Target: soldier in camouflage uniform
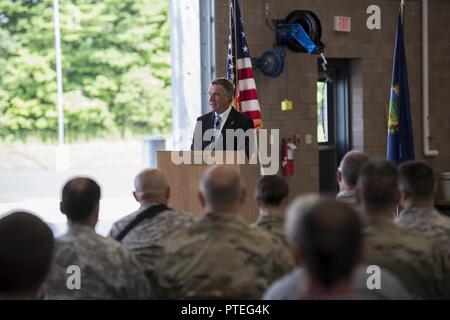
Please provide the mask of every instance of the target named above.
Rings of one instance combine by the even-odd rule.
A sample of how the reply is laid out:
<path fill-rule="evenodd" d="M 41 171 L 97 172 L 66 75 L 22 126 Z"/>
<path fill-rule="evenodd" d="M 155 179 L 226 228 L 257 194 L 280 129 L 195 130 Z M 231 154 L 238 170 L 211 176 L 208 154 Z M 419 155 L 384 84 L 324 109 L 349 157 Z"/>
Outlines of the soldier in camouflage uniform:
<path fill-rule="evenodd" d="M 165 253 L 156 268 L 157 282 L 157 297 L 173 299 L 259 299 L 267 286 L 275 279 L 291 269 L 290 259 L 285 250 L 281 250 L 280 241 L 265 231 L 249 226 L 238 213 L 245 196 L 245 190 L 238 172 L 233 168 L 222 165 L 209 167 L 203 176 L 200 185 L 200 199 L 204 209 L 205 215 L 200 221 L 171 239 L 166 246 Z"/>
<path fill-rule="evenodd" d="M 100 192 L 100 188 L 96 182 L 88 178 L 72 178 L 62 189 L 62 199 L 60 204 L 61 212 L 67 216 L 68 222 L 68 233 L 56 239 L 54 263 L 48 294 L 48 299 L 142 299 L 150 297 L 150 290 L 148 281 L 145 276 L 143 269 L 137 261 L 133 254 L 120 244 L 113 240 L 99 236 L 95 232 L 95 226 L 98 219 Z M 79 283 L 77 283 L 77 268 L 79 268 Z"/>
<path fill-rule="evenodd" d="M 256 186 L 255 196 L 259 209 L 259 218 L 253 226 L 260 228 L 269 232 L 278 237 L 287 246 L 286 239 L 284 233 L 284 217 L 286 208 L 289 201 L 288 194 L 289 196 L 289 187 L 285 180 L 281 177 L 273 175 L 268 176 L 264 176 L 260 178 Z"/>
<path fill-rule="evenodd" d="M 186 214 L 177 212 L 169 208 L 164 208 L 163 211 L 151 217 L 144 219 L 137 224 L 120 240 L 128 249 L 132 251 L 145 270 L 147 277 L 152 281 L 154 268 L 162 253 L 167 240 L 175 232 L 181 230 L 195 221 L 193 216 Z M 115 222 L 110 231 L 109 236 L 115 238 L 140 214 L 149 209 L 157 205 L 162 204 L 167 205 L 170 195 L 170 189 L 162 172 L 155 169 L 145 169 L 137 175 L 134 182 L 135 186 L 134 197 L 140 204 L 140 208 L 136 211 Z"/>
<path fill-rule="evenodd" d="M 434 208 L 434 193 L 436 183 L 433 170 L 427 163 L 418 161 L 410 161 L 402 164 L 399 169 L 400 174 L 401 202 L 403 209 L 399 216 L 394 221 L 403 228 L 423 235 L 435 241 L 445 252 L 449 260 L 450 258 L 450 218 L 442 214 Z"/>
<path fill-rule="evenodd" d="M 347 203 L 349 205 L 353 208 L 359 210 L 359 205 L 357 201 L 356 194 L 356 189 L 358 176 L 361 169 L 366 162 L 370 160 L 367 154 L 361 151 L 353 150 L 346 153 L 341 162 L 338 169 L 336 174 L 337 180 L 339 187 L 339 192 L 336 197 L 337 200 Z"/>
<path fill-rule="evenodd" d="M 386 268 L 399 278 L 399 279 L 415 298 L 429 299 L 448 298 L 447 284 L 445 274 L 449 269 L 443 253 L 430 239 L 403 229 L 393 223 L 393 219 L 399 197 L 398 178 L 397 168 L 391 163 L 385 160 L 368 161 L 362 170 L 358 182 L 358 193 L 362 202 L 362 208 L 368 219 L 364 232 L 366 247 L 367 264 Z"/>

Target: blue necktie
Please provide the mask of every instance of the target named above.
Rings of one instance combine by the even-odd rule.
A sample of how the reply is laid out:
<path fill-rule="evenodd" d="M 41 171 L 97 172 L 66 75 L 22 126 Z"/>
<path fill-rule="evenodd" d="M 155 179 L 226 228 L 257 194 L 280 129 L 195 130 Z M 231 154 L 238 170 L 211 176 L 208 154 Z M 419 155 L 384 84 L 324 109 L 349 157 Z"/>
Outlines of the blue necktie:
<path fill-rule="evenodd" d="M 215 125 L 214 123 L 215 130 L 219 131 L 221 126 L 221 122 L 222 120 L 220 116 L 218 115 L 216 115 L 215 120 Z"/>
<path fill-rule="evenodd" d="M 214 135 L 211 140 L 212 143 L 211 144 L 219 137 L 220 133 L 220 129 L 222 120 L 220 116 L 216 114 L 215 113 L 214 128 Z"/>

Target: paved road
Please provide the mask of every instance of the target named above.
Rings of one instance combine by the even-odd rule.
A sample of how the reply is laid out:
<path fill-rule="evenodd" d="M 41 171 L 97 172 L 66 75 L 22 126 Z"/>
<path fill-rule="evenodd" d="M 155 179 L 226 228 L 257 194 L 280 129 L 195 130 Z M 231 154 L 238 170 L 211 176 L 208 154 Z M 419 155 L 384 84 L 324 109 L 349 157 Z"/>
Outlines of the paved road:
<path fill-rule="evenodd" d="M 59 235 L 64 229 L 65 217 L 59 211 L 59 201 L 61 185 L 69 178 L 76 175 L 87 175 L 92 177 L 102 186 L 102 196 L 99 221 L 97 229 L 101 234 L 106 234 L 113 221 L 136 209 L 137 205 L 131 194 L 135 175 L 143 168 L 142 147 L 142 141 L 138 140 L 129 141 L 100 141 L 67 145 L 70 156 L 71 169 L 66 171 L 58 171 L 54 170 L 56 145 L 29 144 L 0 145 L 0 214 L 12 209 L 21 208 L 33 211 L 50 224 Z"/>

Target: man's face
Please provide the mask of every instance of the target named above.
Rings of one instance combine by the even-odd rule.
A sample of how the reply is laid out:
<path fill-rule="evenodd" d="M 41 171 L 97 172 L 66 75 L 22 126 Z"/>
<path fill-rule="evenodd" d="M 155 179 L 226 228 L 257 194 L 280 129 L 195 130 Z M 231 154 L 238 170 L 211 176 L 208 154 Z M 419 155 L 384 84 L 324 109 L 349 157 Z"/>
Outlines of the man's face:
<path fill-rule="evenodd" d="M 223 113 L 229 106 L 231 102 L 229 97 L 226 92 L 224 87 L 220 85 L 211 85 L 209 89 L 209 103 L 211 107 L 212 111 L 213 111 L 219 114 Z"/>

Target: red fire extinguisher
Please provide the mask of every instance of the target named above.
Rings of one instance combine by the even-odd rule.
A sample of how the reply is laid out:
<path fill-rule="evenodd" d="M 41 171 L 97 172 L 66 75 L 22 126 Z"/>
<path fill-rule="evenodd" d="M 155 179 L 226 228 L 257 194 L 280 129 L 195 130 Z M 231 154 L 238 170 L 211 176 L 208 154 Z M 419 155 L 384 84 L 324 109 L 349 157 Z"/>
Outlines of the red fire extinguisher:
<path fill-rule="evenodd" d="M 294 163 L 293 159 L 294 151 L 297 147 L 294 143 L 290 142 L 286 139 L 283 139 L 282 149 L 283 155 L 282 167 L 283 169 L 283 175 L 287 177 L 289 176 L 293 176 L 294 172 Z"/>

